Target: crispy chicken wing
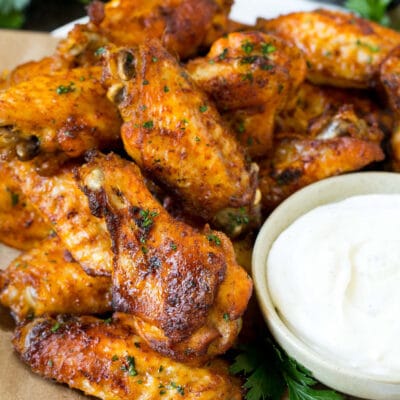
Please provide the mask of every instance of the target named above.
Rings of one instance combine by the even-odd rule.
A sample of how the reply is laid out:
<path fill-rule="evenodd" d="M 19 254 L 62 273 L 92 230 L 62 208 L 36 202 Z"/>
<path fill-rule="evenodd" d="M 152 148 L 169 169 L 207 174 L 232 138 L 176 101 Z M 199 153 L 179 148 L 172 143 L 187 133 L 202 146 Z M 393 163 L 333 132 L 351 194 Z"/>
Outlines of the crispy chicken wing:
<path fill-rule="evenodd" d="M 14 159 L 10 165 L 23 193 L 27 196 L 35 207 L 51 222 L 54 229 L 65 247 L 72 255 L 75 260 L 91 275 L 111 275 L 113 255 L 111 249 L 111 240 L 104 220 L 94 217 L 91 213 L 86 196 L 81 191 L 76 183 L 72 173 L 72 165 L 65 165 L 59 173 L 53 176 L 42 176 L 36 172 L 32 162 L 21 162 Z"/>
<path fill-rule="evenodd" d="M 314 138 L 306 137 L 299 135 L 278 135 L 272 158 L 262 162 L 260 166 L 260 186 L 263 196 L 263 205 L 265 209 L 270 211 L 291 194 L 302 187 L 327 177 L 350 171 L 355 171 L 375 161 L 381 161 L 385 157 L 379 143 L 383 136 L 377 127 L 370 128 L 364 121 L 357 118 L 351 107 L 344 106 L 325 128 Z"/>
<path fill-rule="evenodd" d="M 380 106 L 380 102 L 375 93 L 366 91 L 356 90 L 348 90 L 323 86 L 318 86 L 305 82 L 300 87 L 298 91 L 291 101 L 287 104 L 285 108 L 276 118 L 276 131 L 297 133 L 311 137 L 316 137 L 321 131 L 325 125 L 329 125 L 334 117 L 338 112 L 340 108 L 346 105 L 352 106 L 357 117 L 365 121 L 371 127 L 375 126 L 380 128 L 383 132 L 388 134 L 392 132 L 393 126 L 393 117 L 391 111 Z"/>
<path fill-rule="evenodd" d="M 246 272 L 236 263 L 232 245 L 224 235 L 206 227 L 203 231 L 198 231 L 183 223 L 172 218 L 152 196 L 145 185 L 139 169 L 134 163 L 124 160 L 115 155 L 104 156 L 92 155 L 92 161 L 82 166 L 77 172 L 80 185 L 89 198 L 91 209 L 95 215 L 105 215 L 112 239 L 115 256 L 113 276 L 113 306 L 116 311 L 129 313 L 138 332 L 151 347 L 164 354 L 180 360 L 193 360 L 203 356 L 208 357 L 225 352 L 232 344 L 239 332 L 240 320 L 252 291 L 252 283 Z"/>
<path fill-rule="evenodd" d="M 236 32 L 216 41 L 206 57 L 193 60 L 188 63 L 187 68 L 192 77 L 200 87 L 208 93 L 215 102 L 219 110 L 225 113 L 225 118 L 238 134 L 239 141 L 248 149 L 250 156 L 264 156 L 271 147 L 275 113 L 282 110 L 287 101 L 291 98 L 305 77 L 306 69 L 306 64 L 301 52 L 292 45 L 277 37 L 259 32 Z"/>
<path fill-rule="evenodd" d="M 105 19 L 98 25 L 111 42 L 124 46 L 131 46 L 139 44 L 150 38 L 156 38 L 162 40 L 163 44 L 171 53 L 184 59 L 194 55 L 201 49 L 208 46 L 226 31 L 228 24 L 228 16 L 232 2 L 231 0 L 113 0 L 105 5 Z"/>
<path fill-rule="evenodd" d="M 375 85 L 380 64 L 390 51 L 400 43 L 400 34 L 393 30 L 389 29 L 370 21 L 357 17 L 353 14 L 326 10 L 318 10 L 313 12 L 299 12 L 281 16 L 271 20 L 259 20 L 257 24 L 258 28 L 275 34 L 294 43 L 297 47 L 303 51 L 306 57 L 308 66 L 307 77 L 311 82 L 318 84 L 328 84 L 333 86 L 359 88 L 367 88 Z"/>
<path fill-rule="evenodd" d="M 195 84 L 184 69 L 180 67 L 174 58 L 165 51 L 158 41 L 153 40 L 133 49 L 117 48 L 110 49 L 107 55 L 106 83 L 110 86 L 109 95 L 118 106 L 124 121 L 121 134 L 127 152 L 145 172 L 149 174 L 159 182 L 173 190 L 185 203 L 186 207 L 193 213 L 209 219 L 225 208 L 251 205 L 254 199 L 256 182 L 254 173 L 250 172 L 236 141 L 224 126 L 220 117 L 213 104 Z"/>
<path fill-rule="evenodd" d="M 101 70 L 100 66 L 87 69 L 76 69 L 68 71 L 63 71 L 51 76 L 38 76 L 30 80 L 11 87 L 4 91 L 0 92 L 0 155 L 11 158 L 16 155 L 19 159 L 24 160 L 33 159 L 38 153 L 54 153 L 59 152 L 69 157 L 77 157 L 92 148 L 103 148 L 116 144 L 119 138 L 120 120 L 117 109 L 107 100 L 105 91 L 99 81 Z"/>
<path fill-rule="evenodd" d="M 23 361 L 37 373 L 104 400 L 152 400 L 165 399 L 240 400 L 241 396 L 240 388 L 236 381 L 228 375 L 226 364 L 216 362 L 214 367 L 191 367 L 173 361 L 151 350 L 135 332 L 132 327 L 115 320 L 111 323 L 91 317 L 67 319 L 39 318 L 17 329 L 13 340 L 14 346 Z"/>
<path fill-rule="evenodd" d="M 0 162 L 0 241 L 8 245 L 21 250 L 27 250 L 35 246 L 50 234 L 52 231 L 50 224 L 43 219 L 33 207 L 26 196 L 24 196 L 18 184 L 15 180 L 12 169 L 6 162 Z"/>
<path fill-rule="evenodd" d="M 5 271 L 0 271 L 0 303 L 10 308 L 15 319 L 21 321 L 28 317 L 46 315 L 67 314 L 96 314 L 111 311 L 111 279 L 107 277 L 91 277 L 85 273 L 79 264 L 74 261 L 70 253 L 64 249 L 58 237 L 52 237 L 37 247 L 23 254 L 13 261 Z"/>
<path fill-rule="evenodd" d="M 381 65 L 380 74 L 380 80 L 386 92 L 390 106 L 395 115 L 396 123 L 391 138 L 392 166 L 396 171 L 400 171 L 400 46 L 393 51 Z"/>

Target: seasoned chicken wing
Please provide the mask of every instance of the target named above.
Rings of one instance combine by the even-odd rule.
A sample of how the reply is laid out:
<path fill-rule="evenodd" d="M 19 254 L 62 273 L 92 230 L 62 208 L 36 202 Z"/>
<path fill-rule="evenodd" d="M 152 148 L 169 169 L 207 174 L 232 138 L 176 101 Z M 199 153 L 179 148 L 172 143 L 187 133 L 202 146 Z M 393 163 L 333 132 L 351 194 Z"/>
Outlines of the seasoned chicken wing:
<path fill-rule="evenodd" d="M 315 138 L 286 134 L 278 135 L 274 149 L 273 157 L 262 162 L 260 166 L 260 186 L 263 196 L 263 205 L 266 210 L 271 210 L 291 194 L 297 190 L 309 184 L 328 177 L 351 171 L 355 171 L 375 161 L 380 161 L 384 159 L 384 155 L 380 145 L 383 135 L 377 127 L 370 128 L 363 120 L 358 119 L 351 108 L 344 106 L 325 128 Z"/>
<path fill-rule="evenodd" d="M 293 96 L 298 87 L 305 78 L 306 64 L 302 53 L 291 44 L 286 42 L 279 38 L 259 32 L 236 32 L 217 40 L 206 57 L 192 60 L 188 63 L 187 68 L 192 77 L 199 86 L 209 94 L 232 127 L 237 134 L 239 140 L 247 149 L 251 156 L 263 156 L 271 149 L 275 114 L 283 109 L 288 100 Z"/>
<path fill-rule="evenodd" d="M 9 158 L 16 156 L 22 160 L 32 159 L 40 153 L 61 153 L 69 157 L 77 157 L 92 148 L 104 148 L 117 143 L 119 138 L 120 120 L 117 109 L 107 100 L 105 91 L 99 81 L 101 70 L 100 66 L 87 69 L 76 69 L 68 71 L 62 71 L 51 76 L 38 76 L 30 80 L 11 87 L 4 91 L 0 92 L 0 155 Z"/>
<path fill-rule="evenodd" d="M 195 84 L 184 69 L 180 67 L 176 61 L 157 41 L 153 40 L 133 49 L 123 48 L 111 48 L 107 55 L 106 83 L 110 88 L 108 94 L 118 106 L 124 121 L 121 133 L 125 148 L 128 153 L 144 171 L 154 177 L 159 183 L 172 189 L 184 202 L 189 211 L 209 220 L 225 208 L 251 205 L 254 199 L 256 182 L 254 173 L 250 171 L 236 141 L 224 126 L 220 117 L 213 104 L 208 98 Z"/>
<path fill-rule="evenodd" d="M 151 350 L 129 325 L 125 325 L 116 319 L 111 323 L 91 317 L 66 319 L 39 318 L 17 329 L 13 339 L 14 346 L 23 361 L 29 365 L 36 373 L 83 391 L 87 394 L 106 400 L 156 400 L 160 399 L 213 400 L 241 400 L 240 385 L 228 374 L 226 365 L 221 362 L 216 362 L 208 367 L 193 367 L 178 363 Z"/>
<path fill-rule="evenodd" d="M 312 82 L 318 84 L 325 84 L 342 87 L 362 88 L 373 87 L 376 83 L 380 64 L 392 49 L 400 44 L 400 33 L 354 15 L 354 14 L 335 11 L 319 10 L 311 12 L 299 12 L 281 16 L 271 20 L 258 20 L 257 28 L 273 33 L 293 43 L 304 52 L 308 65 L 307 78 Z"/>
<path fill-rule="evenodd" d="M 196 54 L 199 50 L 208 46 L 226 31 L 228 24 L 228 15 L 233 0 L 113 0 L 105 5 L 105 16 L 102 22 L 94 20 L 110 42 L 125 46 L 137 45 L 150 38 L 156 38 L 162 40 L 164 46 L 173 54 L 185 59 Z"/>
<path fill-rule="evenodd" d="M 111 276 L 113 255 L 111 248 L 111 240 L 104 220 L 94 217 L 91 213 L 86 196 L 82 193 L 75 181 L 72 172 L 73 165 L 65 165 L 61 171 L 53 176 L 42 176 L 36 171 L 32 162 L 22 162 L 16 160 L 9 162 L 17 181 L 23 192 L 37 209 L 51 222 L 53 228 L 62 241 L 63 245 L 72 255 L 75 260 L 91 275 Z"/>
<path fill-rule="evenodd" d="M 391 144 L 392 166 L 396 171 L 400 171 L 400 46 L 393 51 L 381 65 L 380 74 L 380 80 L 386 92 L 390 106 L 395 115 L 395 127 L 392 134 L 390 144 Z"/>
<path fill-rule="evenodd" d="M 115 310 L 130 314 L 136 329 L 151 347 L 164 354 L 180 360 L 197 360 L 225 352 L 232 344 L 240 330 L 240 319 L 246 308 L 252 289 L 252 284 L 248 275 L 236 262 L 232 245 L 223 234 L 206 228 L 202 231 L 198 231 L 183 223 L 172 218 L 152 196 L 145 185 L 139 169 L 135 164 L 112 154 L 108 156 L 92 155 L 92 161 L 79 168 L 77 172 L 80 185 L 89 198 L 91 209 L 95 215 L 105 215 L 112 239 L 115 256 L 113 275 L 113 306 Z"/>
<path fill-rule="evenodd" d="M 107 277 L 91 277 L 85 273 L 79 264 L 74 261 L 70 253 L 64 249 L 58 237 L 53 237 L 15 259 L 6 270 L 0 272 L 0 303 L 11 309 L 12 314 L 18 322 L 34 316 L 64 314 L 98 314 L 111 311 L 111 279 Z"/>
<path fill-rule="evenodd" d="M 52 232 L 52 228 L 34 208 L 26 196 L 24 196 L 18 184 L 15 180 L 12 169 L 6 162 L 0 162 L 0 241 L 12 247 L 22 250 L 26 250 L 30 249 L 38 244 Z"/>

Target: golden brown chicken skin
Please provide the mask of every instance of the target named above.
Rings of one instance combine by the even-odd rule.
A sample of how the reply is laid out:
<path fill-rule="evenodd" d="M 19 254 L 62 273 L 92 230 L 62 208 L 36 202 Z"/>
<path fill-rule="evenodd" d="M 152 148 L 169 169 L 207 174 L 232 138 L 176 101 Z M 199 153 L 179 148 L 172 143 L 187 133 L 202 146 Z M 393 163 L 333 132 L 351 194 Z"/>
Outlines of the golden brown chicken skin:
<path fill-rule="evenodd" d="M 6 307 L 10 308 L 13 316 L 18 322 L 34 316 L 64 314 L 99 314 L 111 311 L 111 279 L 106 277 L 91 277 L 85 273 L 79 264 L 74 261 L 70 253 L 64 249 L 62 244 L 56 236 L 45 241 L 35 248 L 16 258 L 5 271 L 0 271 L 0 303 Z"/>
<path fill-rule="evenodd" d="M 105 16 L 103 21 L 98 24 L 100 29 L 111 42 L 124 46 L 132 46 L 142 43 L 147 39 L 154 38 L 162 40 L 164 46 L 173 54 L 185 59 L 196 54 L 199 50 L 208 46 L 226 31 L 228 24 L 228 16 L 232 2 L 232 0 L 114 0 L 105 5 Z"/>
<path fill-rule="evenodd" d="M 297 48 L 277 37 L 259 32 L 236 32 L 217 40 L 206 57 L 192 60 L 188 63 L 187 68 L 193 79 L 215 102 L 219 110 L 224 113 L 224 117 L 236 133 L 239 140 L 247 149 L 249 154 L 253 157 L 265 155 L 271 148 L 275 114 L 283 109 L 286 103 L 293 95 L 305 77 L 306 65 L 303 55 Z"/>
<path fill-rule="evenodd" d="M 28 250 L 37 245 L 52 232 L 52 228 L 48 222 L 37 212 L 28 199 L 22 192 L 14 177 L 12 169 L 6 162 L 0 162 L 0 242 L 12 247 L 22 250 Z"/>
<path fill-rule="evenodd" d="M 117 320 L 111 322 L 89 317 L 66 319 L 39 318 L 17 329 L 13 339 L 14 346 L 23 361 L 29 365 L 34 372 L 84 392 L 89 395 L 105 400 L 155 400 L 162 399 L 241 400 L 240 385 L 228 374 L 226 364 L 217 361 L 209 367 L 194 367 L 178 363 L 151 350 L 129 325 L 125 325 Z"/>
<path fill-rule="evenodd" d="M 400 33 L 384 27 L 375 23 L 358 17 L 353 14 L 326 10 L 318 10 L 311 12 L 299 12 L 281 16 L 271 20 L 259 20 L 257 24 L 258 28 L 277 35 L 286 40 L 293 42 L 304 54 L 307 60 L 307 78 L 312 82 L 318 84 L 325 84 L 342 87 L 361 88 L 373 87 L 376 83 L 380 64 L 391 50 L 400 44 Z"/>
<path fill-rule="evenodd" d="M 23 192 L 37 209 L 50 221 L 54 230 L 62 241 L 63 245 L 72 255 L 75 260 L 91 275 L 111 276 L 113 255 L 111 249 L 111 240 L 104 220 L 94 217 L 91 213 L 86 196 L 81 191 L 75 181 L 72 171 L 74 164 L 64 166 L 55 176 L 42 176 L 36 171 L 32 162 L 23 162 L 15 160 L 10 163 L 17 181 Z"/>
<path fill-rule="evenodd" d="M 89 199 L 92 210 L 97 215 L 105 215 L 112 239 L 115 256 L 113 275 L 113 306 L 115 310 L 132 315 L 133 322 L 140 335 L 148 342 L 151 347 L 164 354 L 180 360 L 191 360 L 223 353 L 232 345 L 240 330 L 240 318 L 245 310 L 252 291 L 252 283 L 246 272 L 236 263 L 232 245 L 224 235 L 206 227 L 203 231 L 198 231 L 183 223 L 173 219 L 152 196 L 145 185 L 139 169 L 136 165 L 115 155 L 104 156 L 92 155 L 92 160 L 77 170 L 79 183 Z"/>
<path fill-rule="evenodd" d="M 376 127 L 369 127 L 364 121 L 357 118 L 351 107 L 344 106 L 325 128 L 315 138 L 293 134 L 282 134 L 277 136 L 272 158 L 263 161 L 260 165 L 260 188 L 263 194 L 262 201 L 265 210 L 270 211 L 287 197 L 302 187 L 325 178 L 347 172 L 358 170 L 375 161 L 380 161 L 384 159 L 384 154 L 380 146 L 380 142 L 383 137 L 382 132 Z"/>
<path fill-rule="evenodd" d="M 400 93 L 400 47 L 394 50 L 381 65 L 380 74 L 380 81 L 385 91 L 391 108 L 395 116 L 395 126 L 390 140 L 392 161 L 392 166 L 396 171 L 400 171 Z"/>
<path fill-rule="evenodd" d="M 296 94 L 281 113 L 276 116 L 276 131 L 297 133 L 311 137 L 316 137 L 326 125 L 330 124 L 335 115 L 338 113 L 339 109 L 345 105 L 353 107 L 356 116 L 367 123 L 371 127 L 376 126 L 384 132 L 388 134 L 392 132 L 393 126 L 393 116 L 389 109 L 381 106 L 377 94 L 368 91 L 343 89 L 324 86 L 317 86 L 305 81 L 300 87 Z"/>
<path fill-rule="evenodd" d="M 90 69 L 76 69 L 68 71 L 63 71 L 51 76 L 38 76 L 30 80 L 11 87 L 4 91 L 0 92 L 0 154 L 4 157 L 12 158 L 16 156 L 22 160 L 32 159 L 40 153 L 61 153 L 69 157 L 77 157 L 92 148 L 104 148 L 116 144 L 119 138 L 120 118 L 117 110 L 109 101 L 99 80 L 101 73 L 101 67 L 94 67 Z"/>
<path fill-rule="evenodd" d="M 195 84 L 184 69 L 180 67 L 174 58 L 157 41 L 153 40 L 135 48 L 111 48 L 107 55 L 106 83 L 110 88 L 108 94 L 117 104 L 124 121 L 121 133 L 126 151 L 145 172 L 170 189 L 182 199 L 187 209 L 193 213 L 209 220 L 220 211 L 228 207 L 238 207 L 252 204 L 255 192 L 256 180 L 235 140 L 225 127 L 214 105 L 208 98 Z"/>

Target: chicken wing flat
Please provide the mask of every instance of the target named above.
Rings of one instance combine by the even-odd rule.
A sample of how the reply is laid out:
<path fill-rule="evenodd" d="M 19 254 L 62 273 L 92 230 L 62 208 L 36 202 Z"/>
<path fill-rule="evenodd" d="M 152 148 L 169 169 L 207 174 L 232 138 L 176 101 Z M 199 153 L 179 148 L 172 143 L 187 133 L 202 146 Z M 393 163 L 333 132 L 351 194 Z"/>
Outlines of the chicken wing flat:
<path fill-rule="evenodd" d="M 108 39 L 113 43 L 124 46 L 133 46 L 142 43 L 147 39 L 154 38 L 162 40 L 164 46 L 173 54 L 185 59 L 196 54 L 199 50 L 208 46 L 226 31 L 228 24 L 228 16 L 232 2 L 232 0 L 114 0 L 105 5 L 104 20 L 99 23 L 99 27 Z"/>
<path fill-rule="evenodd" d="M 13 173 L 9 165 L 4 162 L 0 162 L 0 242 L 15 248 L 22 250 L 26 250 L 30 249 L 38 244 L 52 232 L 52 228 L 50 224 L 43 219 L 31 204 L 26 196 L 24 196 L 17 182 L 15 181 Z"/>
<path fill-rule="evenodd" d="M 121 133 L 125 148 L 128 153 L 142 169 L 157 181 L 170 189 L 182 199 L 187 209 L 193 213 L 209 220 L 220 211 L 228 207 L 238 207 L 250 205 L 254 200 L 256 180 L 235 140 L 225 127 L 215 107 L 205 94 L 195 84 L 187 73 L 161 45 L 158 41 L 153 40 L 133 49 L 123 48 L 112 48 L 107 55 L 106 83 L 110 88 L 108 94 L 118 106 L 124 121 Z"/>
<path fill-rule="evenodd" d="M 251 157 L 264 156 L 271 148 L 275 114 L 282 110 L 287 101 L 291 98 L 305 77 L 306 71 L 306 64 L 302 53 L 292 45 L 277 37 L 259 32 L 236 32 L 217 40 L 206 57 L 195 59 L 189 62 L 187 66 L 188 71 L 197 84 L 214 100 L 218 108 L 236 133 L 239 140 L 247 149 Z"/>
<path fill-rule="evenodd" d="M 236 263 L 232 244 L 224 235 L 206 227 L 204 231 L 198 231 L 183 223 L 173 219 L 152 196 L 145 185 L 139 169 L 135 164 L 112 154 L 108 156 L 92 155 L 91 161 L 78 169 L 77 174 L 82 189 L 88 196 L 92 210 L 97 215 L 105 214 L 113 243 L 115 258 L 113 277 L 113 306 L 116 311 L 130 314 L 136 329 L 151 347 L 164 354 L 180 360 L 191 360 L 203 356 L 208 357 L 225 352 L 232 344 L 239 332 L 241 316 L 245 310 L 252 291 L 252 283 L 246 272 Z"/>
<path fill-rule="evenodd" d="M 346 172 L 358 170 L 374 161 L 380 161 L 384 159 L 384 154 L 380 146 L 383 135 L 377 128 L 370 128 L 364 121 L 357 118 L 351 108 L 343 107 L 327 126 L 314 138 L 309 138 L 299 135 L 278 135 L 272 159 L 263 161 L 260 165 L 260 186 L 263 196 L 262 200 L 264 208 L 270 211 L 287 197 L 302 187 L 325 178 Z"/>
<path fill-rule="evenodd" d="M 0 155 L 9 158 L 16 156 L 22 160 L 32 159 L 40 153 L 54 153 L 59 152 L 70 157 L 77 157 L 92 148 L 102 148 L 116 144 L 119 138 L 120 120 L 117 109 L 107 100 L 105 91 L 99 81 L 101 70 L 100 66 L 89 69 L 76 69 L 68 71 L 63 71 L 51 76 L 38 76 L 30 80 L 11 87 L 6 90 L 0 92 Z"/>
<path fill-rule="evenodd" d="M 346 105 L 353 107 L 355 115 L 361 120 L 363 120 L 371 127 L 376 126 L 385 133 L 390 134 L 393 129 L 393 114 L 386 108 L 381 107 L 376 94 L 367 91 L 355 90 L 348 90 L 323 86 L 318 86 L 305 82 L 300 87 L 298 91 L 291 101 L 287 104 L 285 108 L 276 118 L 276 131 L 285 133 L 289 132 L 294 133 L 298 133 L 313 138 L 317 136 L 325 126 L 330 124 L 332 120 L 342 107 Z"/>
<path fill-rule="evenodd" d="M 257 28 L 273 33 L 293 43 L 304 52 L 307 62 L 307 78 L 312 82 L 318 84 L 325 84 L 342 87 L 365 88 L 374 86 L 378 77 L 379 65 L 393 48 L 400 44 L 400 33 L 367 20 L 357 17 L 353 14 L 326 10 L 319 10 L 312 12 L 299 12 L 281 16 L 271 20 L 258 20 Z"/>
<path fill-rule="evenodd" d="M 73 176 L 72 169 L 74 165 L 66 165 L 55 176 L 42 176 L 36 171 L 32 162 L 24 162 L 13 160 L 10 164 L 17 181 L 23 192 L 37 209 L 51 222 L 53 228 L 61 240 L 66 249 L 71 253 L 73 257 L 84 269 L 90 275 L 111 276 L 113 255 L 111 248 L 111 240 L 104 220 L 94 217 L 91 213 L 86 196 L 81 191 L 77 185 Z"/>
<path fill-rule="evenodd" d="M 390 106 L 396 117 L 395 128 L 391 137 L 391 143 L 392 166 L 396 171 L 400 171 L 400 74 L 400 47 L 394 50 L 381 65 L 380 74 L 380 79 L 381 83 L 384 88 L 389 101 Z"/>
<path fill-rule="evenodd" d="M 226 364 L 218 363 L 208 368 L 192 367 L 178 363 L 151 350 L 130 326 L 125 326 L 116 319 L 111 323 L 91 317 L 64 319 L 39 318 L 17 329 L 13 343 L 22 360 L 30 366 L 34 372 L 63 383 L 104 400 L 153 400 L 164 399 L 241 400 L 240 386 L 228 375 Z"/>
<path fill-rule="evenodd" d="M 14 260 L 5 271 L 0 271 L 0 303 L 11 309 L 12 314 L 18 322 L 34 316 L 64 314 L 99 314 L 111 311 L 111 279 L 107 277 L 91 277 L 85 273 L 79 264 L 74 261 L 70 253 L 64 249 L 61 242 L 56 236 L 45 241 L 39 246 L 23 254 Z"/>

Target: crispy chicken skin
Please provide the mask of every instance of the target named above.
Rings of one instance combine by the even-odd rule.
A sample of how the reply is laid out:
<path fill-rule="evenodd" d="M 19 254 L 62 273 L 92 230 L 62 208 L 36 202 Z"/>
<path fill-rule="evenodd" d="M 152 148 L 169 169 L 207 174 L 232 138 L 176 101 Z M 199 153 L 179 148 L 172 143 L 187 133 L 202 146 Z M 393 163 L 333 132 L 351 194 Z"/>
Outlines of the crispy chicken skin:
<path fill-rule="evenodd" d="M 131 314 L 137 331 L 152 347 L 163 354 L 181 360 L 191 360 L 203 356 L 208 357 L 225 352 L 233 343 L 240 330 L 240 318 L 245 310 L 252 291 L 252 283 L 246 272 L 236 263 L 232 245 L 224 234 L 205 228 L 202 232 L 172 218 L 152 196 L 145 185 L 139 169 L 134 163 L 122 159 L 115 155 L 104 156 L 93 154 L 91 161 L 78 169 L 77 176 L 83 191 L 87 194 L 92 211 L 97 215 L 105 215 L 112 239 L 115 256 L 113 276 L 113 310 Z"/>
<path fill-rule="evenodd" d="M 111 240 L 104 220 L 94 217 L 91 213 L 86 196 L 81 191 L 76 183 L 72 173 L 72 165 L 65 165 L 59 173 L 53 176 L 42 176 L 36 172 L 32 162 L 22 162 L 16 160 L 9 162 L 17 181 L 23 192 L 37 209 L 52 223 L 52 227 L 60 238 L 63 245 L 72 255 L 75 260 L 91 275 L 111 276 L 113 255 L 111 249 Z"/>
<path fill-rule="evenodd" d="M 0 162 L 0 242 L 15 248 L 22 250 L 28 250 L 35 246 L 39 243 L 51 233 L 52 229 L 49 223 L 44 220 L 34 208 L 26 196 L 24 196 L 18 184 L 15 180 L 11 167 L 5 162 Z"/>
<path fill-rule="evenodd" d="M 147 39 L 152 38 L 160 39 L 165 47 L 173 54 L 185 59 L 196 54 L 199 50 L 208 46 L 226 31 L 228 24 L 228 16 L 232 2 L 231 0 L 113 0 L 105 5 L 105 19 L 98 25 L 110 42 L 124 46 L 133 46 L 142 43 Z"/>
<path fill-rule="evenodd" d="M 287 101 L 291 98 L 306 76 L 306 64 L 302 53 L 291 44 L 286 42 L 279 38 L 259 32 L 236 32 L 217 40 L 206 57 L 194 59 L 188 63 L 187 68 L 190 74 L 195 81 L 215 102 L 218 108 L 236 133 L 239 140 L 247 149 L 249 154 L 253 157 L 265 155 L 271 148 L 275 114 L 282 110 Z"/>
<path fill-rule="evenodd" d="M 330 124 L 333 118 L 344 105 L 352 106 L 357 117 L 364 120 L 371 127 L 375 126 L 380 128 L 384 133 L 391 134 L 393 127 L 393 116 L 387 108 L 380 107 L 377 95 L 371 92 L 362 90 L 352 90 L 322 86 L 317 86 L 305 81 L 300 87 L 298 91 L 282 112 L 277 115 L 276 120 L 276 132 L 288 132 L 297 133 L 311 137 L 317 136 L 325 125 Z"/>
<path fill-rule="evenodd" d="M 281 16 L 271 20 L 259 20 L 256 26 L 260 29 L 273 33 L 293 43 L 304 52 L 308 64 L 307 79 L 316 84 L 326 84 L 334 86 L 354 88 L 367 88 L 375 85 L 378 77 L 379 65 L 393 48 L 400 44 L 400 33 L 367 20 L 357 17 L 353 14 L 326 10 L 318 10 L 313 12 L 299 12 Z"/>
<path fill-rule="evenodd" d="M 384 88 L 391 108 L 394 113 L 396 122 L 395 123 L 395 128 L 391 137 L 390 146 L 391 144 L 392 166 L 395 171 L 400 171 L 400 46 L 393 51 L 381 65 L 380 74 L 380 79 L 381 83 Z"/>
<path fill-rule="evenodd" d="M 68 314 L 98 314 L 111 311 L 111 279 L 107 277 L 91 277 L 85 273 L 79 264 L 74 261 L 70 253 L 64 249 L 61 242 L 56 236 L 48 239 L 35 248 L 21 255 L 10 264 L 6 270 L 0 272 L 0 303 L 11 309 L 12 314 L 17 321 L 21 321 L 28 317 L 45 315 Z"/>
<path fill-rule="evenodd" d="M 295 191 L 307 185 L 325 178 L 347 172 L 358 170 L 374 161 L 380 161 L 384 159 L 384 155 L 380 145 L 383 136 L 381 131 L 376 127 L 368 127 L 365 121 L 357 118 L 351 107 L 344 106 L 325 128 L 315 138 L 294 134 L 290 135 L 286 134 L 278 135 L 276 141 L 272 158 L 264 160 L 260 165 L 260 188 L 263 194 L 262 198 L 264 209 L 270 211 Z"/>
<path fill-rule="evenodd" d="M 193 367 L 173 361 L 151 350 L 129 325 L 125 325 L 116 319 L 111 323 L 91 317 L 82 317 L 78 318 L 64 319 L 39 318 L 17 329 L 13 339 L 14 346 L 23 361 L 29 365 L 34 372 L 63 383 L 104 400 L 153 400 L 164 399 L 241 400 L 240 385 L 228 374 L 226 365 L 218 361 L 209 367 Z"/>
<path fill-rule="evenodd" d="M 119 138 L 120 120 L 117 109 L 107 100 L 105 91 L 99 81 L 101 70 L 100 66 L 87 69 L 76 69 L 68 71 L 63 71 L 51 76 L 38 76 L 30 80 L 11 87 L 4 91 L 0 92 L 0 155 L 9 158 L 16 156 L 22 160 L 32 159 L 40 153 L 61 153 L 69 157 L 77 157 L 92 148 L 104 148 L 116 144 Z"/>
<path fill-rule="evenodd" d="M 253 172 L 250 172 L 244 156 L 235 140 L 225 127 L 214 105 L 192 80 L 187 73 L 161 45 L 158 41 L 154 40 L 135 48 L 110 48 L 106 57 L 107 65 L 105 73 L 105 82 L 110 88 L 108 93 L 110 98 L 117 103 L 124 121 L 121 133 L 126 151 L 131 156 L 144 172 L 149 174 L 157 181 L 168 187 L 183 200 L 185 206 L 193 213 L 209 220 L 220 211 L 228 207 L 238 207 L 252 204 L 255 192 L 256 180 Z"/>

